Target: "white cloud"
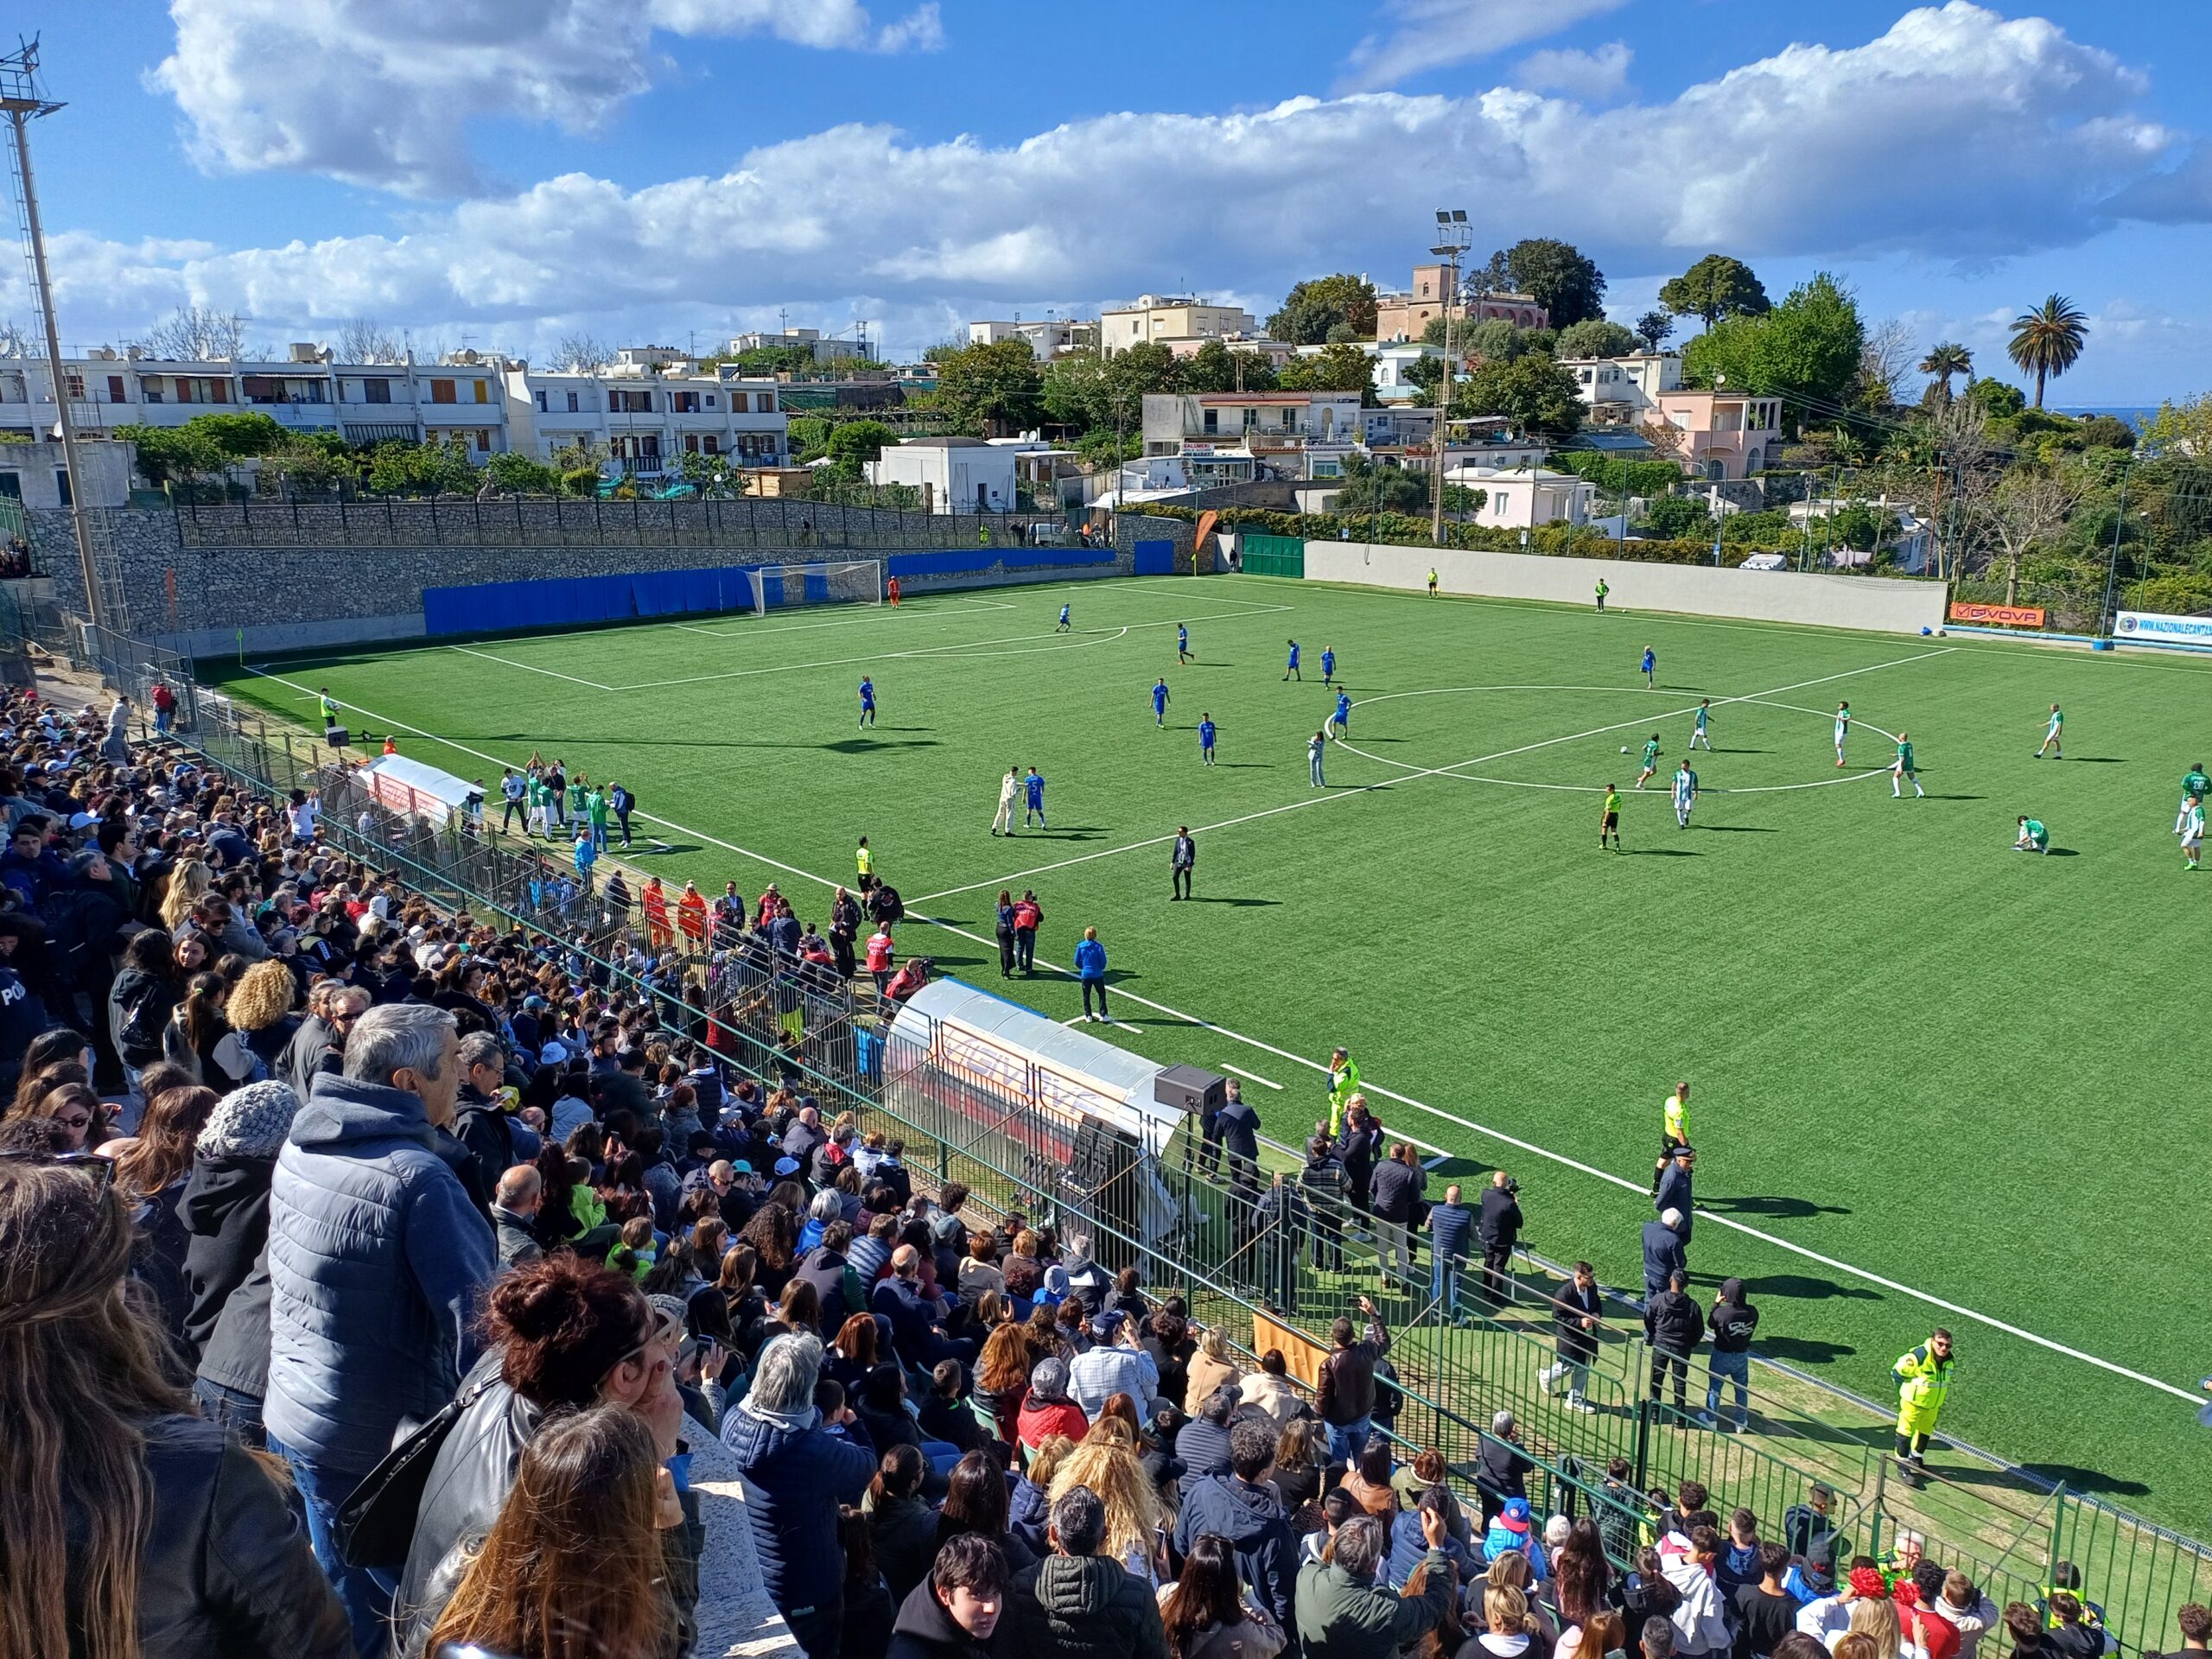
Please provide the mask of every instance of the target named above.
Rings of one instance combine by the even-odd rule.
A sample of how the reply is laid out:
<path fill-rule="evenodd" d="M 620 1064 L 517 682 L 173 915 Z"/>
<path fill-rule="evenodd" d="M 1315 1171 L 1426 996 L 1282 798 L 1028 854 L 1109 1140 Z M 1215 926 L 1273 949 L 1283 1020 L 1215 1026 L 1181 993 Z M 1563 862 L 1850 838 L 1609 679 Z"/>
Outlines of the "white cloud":
<path fill-rule="evenodd" d="M 1384 0 L 1385 28 L 1362 37 L 1349 55 L 1344 86 L 1354 91 L 1390 87 L 1421 73 L 1479 59 L 1560 33 L 1590 17 L 1618 10 L 1626 0 Z"/>
<path fill-rule="evenodd" d="M 1560 92 L 1588 102 L 1604 102 L 1624 92 L 1633 53 L 1624 42 L 1616 41 L 1602 45 L 1594 53 L 1569 48 L 1548 48 L 1529 54 L 1514 71 L 1516 84 L 1531 90 Z"/>
<path fill-rule="evenodd" d="M 580 0 L 169 0 L 176 47 L 149 76 L 153 86 L 173 96 L 189 123 L 189 148 L 208 169 L 304 171 L 418 195 L 471 194 L 485 188 L 468 150 L 467 121 L 500 116 L 587 130 L 652 85 L 669 67 L 650 45 L 654 29 L 684 36 L 762 35 L 817 48 L 893 52 L 937 49 L 944 35 L 935 1 L 880 27 L 860 0 L 653 0 L 632 11 Z"/>
<path fill-rule="evenodd" d="M 2051 24 L 1957 3 L 1906 15 L 1882 36 L 1858 47 L 1796 46 L 1664 101 L 1594 110 L 1511 86 L 1464 96 L 1304 98 L 1247 114 L 1109 114 L 998 146 L 967 137 L 924 145 L 884 126 L 844 125 L 750 151 L 727 172 L 629 188 L 579 173 L 418 218 L 405 232 L 222 251 L 56 238 L 65 330 L 71 340 L 122 339 L 180 300 L 237 308 L 257 319 L 256 334 L 302 339 L 354 314 L 522 351 L 555 337 L 581 314 L 607 334 L 718 328 L 747 307 L 839 322 L 859 310 L 917 346 L 941 335 L 947 317 L 1095 304 L 1191 278 L 1217 291 L 1274 294 L 1297 276 L 1346 268 L 1401 283 L 1438 200 L 1465 204 L 1478 227 L 1478 254 L 1532 233 L 1575 240 L 1623 280 L 1670 273 L 1716 248 L 1756 262 L 1910 260 L 1951 268 L 2079 245 L 2113 224 L 2118 200 L 2171 168 L 2185 141 L 2137 115 L 2142 78 Z M 1362 182 L 1353 193 L 1314 187 L 1351 168 Z"/>

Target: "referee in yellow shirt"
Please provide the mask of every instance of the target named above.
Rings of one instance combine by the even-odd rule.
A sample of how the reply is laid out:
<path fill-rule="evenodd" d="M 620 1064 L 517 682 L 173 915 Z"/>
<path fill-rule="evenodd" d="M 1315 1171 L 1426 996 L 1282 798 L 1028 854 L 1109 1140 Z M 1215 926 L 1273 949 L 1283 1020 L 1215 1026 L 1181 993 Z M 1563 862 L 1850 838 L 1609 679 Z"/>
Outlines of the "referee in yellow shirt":
<path fill-rule="evenodd" d="M 1679 1083 L 1662 1105 L 1662 1145 L 1656 1164 L 1651 1186 L 1652 1195 L 1656 1199 L 1663 1172 L 1678 1148 L 1691 1146 L 1688 1118 L 1690 1084 L 1686 1080 Z"/>

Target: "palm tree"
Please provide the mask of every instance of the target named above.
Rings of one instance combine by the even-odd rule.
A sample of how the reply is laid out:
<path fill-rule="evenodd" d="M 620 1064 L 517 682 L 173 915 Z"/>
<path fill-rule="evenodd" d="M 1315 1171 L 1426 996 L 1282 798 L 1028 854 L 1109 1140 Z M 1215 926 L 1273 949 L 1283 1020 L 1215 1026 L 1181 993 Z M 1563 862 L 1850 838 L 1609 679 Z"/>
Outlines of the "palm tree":
<path fill-rule="evenodd" d="M 1952 399 L 1951 381 L 1954 376 L 1971 377 L 1973 369 L 1972 354 L 1967 347 L 1957 342 L 1944 342 L 1934 346 L 1918 365 L 1918 372 L 1936 378 L 1941 386 L 1941 402 L 1948 405 Z"/>
<path fill-rule="evenodd" d="M 2034 407 L 2043 407 L 2045 378 L 2064 374 L 2075 363 L 2082 349 L 2088 330 L 2086 317 L 2063 296 L 2053 294 L 2036 310 L 2022 315 L 2012 322 L 2008 352 L 2012 362 L 2024 372 L 2033 372 L 2036 381 Z"/>

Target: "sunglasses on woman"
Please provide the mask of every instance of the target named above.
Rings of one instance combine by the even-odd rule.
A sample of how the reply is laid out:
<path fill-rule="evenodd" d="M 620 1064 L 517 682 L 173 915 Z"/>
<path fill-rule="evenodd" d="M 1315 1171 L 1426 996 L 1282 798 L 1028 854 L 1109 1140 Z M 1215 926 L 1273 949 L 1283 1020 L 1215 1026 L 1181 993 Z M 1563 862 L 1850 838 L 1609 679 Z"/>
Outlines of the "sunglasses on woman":
<path fill-rule="evenodd" d="M 97 1192 L 104 1192 L 113 1184 L 114 1161 L 92 1152 L 75 1152 L 58 1154 L 25 1150 L 0 1149 L 0 1169 L 12 1164 L 67 1168 L 89 1179 Z"/>

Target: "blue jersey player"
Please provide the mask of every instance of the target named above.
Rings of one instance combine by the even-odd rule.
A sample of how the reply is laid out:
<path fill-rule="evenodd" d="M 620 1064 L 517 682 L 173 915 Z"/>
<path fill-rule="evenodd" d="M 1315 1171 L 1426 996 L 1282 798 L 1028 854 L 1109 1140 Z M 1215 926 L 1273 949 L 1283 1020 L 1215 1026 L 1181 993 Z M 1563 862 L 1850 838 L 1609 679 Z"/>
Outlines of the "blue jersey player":
<path fill-rule="evenodd" d="M 863 676 L 859 687 L 860 706 L 860 728 L 866 728 L 874 725 L 876 719 L 875 693 L 871 677 Z"/>
<path fill-rule="evenodd" d="M 1321 658 L 1325 687 L 1332 683 L 1335 664 L 1335 656 L 1332 646 L 1325 645 Z"/>
<path fill-rule="evenodd" d="M 1024 784 L 1026 793 L 1024 827 L 1028 827 L 1033 819 L 1038 826 L 1048 828 L 1045 807 L 1045 779 L 1033 765 L 1028 770 Z"/>
<path fill-rule="evenodd" d="M 1215 764 L 1215 745 L 1217 728 L 1209 713 L 1203 713 L 1198 729 L 1201 747 L 1202 763 L 1210 767 Z"/>
<path fill-rule="evenodd" d="M 1346 690 L 1339 689 L 1331 724 L 1337 736 L 1348 736 L 1349 718 L 1351 709 L 1351 702 Z"/>
<path fill-rule="evenodd" d="M 1656 653 L 1653 648 L 1647 645 L 1643 652 L 1640 665 L 1640 671 L 1647 680 L 1647 689 L 1655 689 L 1656 671 Z"/>
<path fill-rule="evenodd" d="M 1300 671 L 1300 649 L 1296 641 L 1291 639 L 1288 642 L 1288 654 L 1287 668 L 1282 679 L 1287 682 L 1295 677 L 1302 682 L 1302 674 Z"/>
<path fill-rule="evenodd" d="M 1065 602 L 1060 608 L 1055 632 L 1071 631 L 1071 604 Z"/>
<path fill-rule="evenodd" d="M 1188 643 L 1189 638 L 1187 626 L 1179 623 L 1178 631 L 1178 644 L 1179 664 L 1187 662 L 1192 658 Z"/>
<path fill-rule="evenodd" d="M 1164 714 L 1169 700 L 1169 690 L 1164 677 L 1157 681 L 1150 694 L 1155 711 L 1155 721 L 1157 727 L 1164 728 Z"/>

